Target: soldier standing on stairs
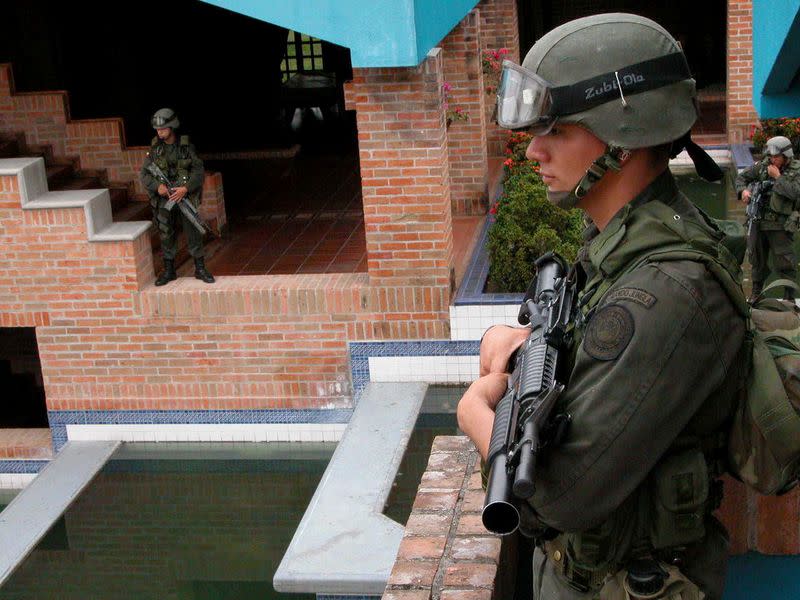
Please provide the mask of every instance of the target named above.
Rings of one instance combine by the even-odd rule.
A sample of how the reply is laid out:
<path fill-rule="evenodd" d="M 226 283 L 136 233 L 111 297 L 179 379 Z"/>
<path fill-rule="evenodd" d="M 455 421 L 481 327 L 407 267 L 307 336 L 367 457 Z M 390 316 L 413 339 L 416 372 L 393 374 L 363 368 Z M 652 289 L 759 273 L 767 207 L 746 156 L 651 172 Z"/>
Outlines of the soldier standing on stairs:
<path fill-rule="evenodd" d="M 170 200 L 177 202 L 189 201 L 198 209 L 204 178 L 204 167 L 187 135 L 177 136 L 176 131 L 179 126 L 179 121 L 174 111 L 167 107 L 157 111 L 150 120 L 157 134 L 153 139 L 140 173 L 142 183 L 148 193 L 156 227 L 161 241 L 164 263 L 164 269 L 155 282 L 155 286 L 161 286 L 177 278 L 175 268 L 177 219 L 181 219 L 183 229 L 187 236 L 189 252 L 195 262 L 195 277 L 207 283 L 214 283 L 214 277 L 206 268 L 204 262 L 203 237 L 179 210 L 166 211 L 165 204 Z M 171 188 L 158 181 L 146 168 L 154 162 L 176 186 Z"/>

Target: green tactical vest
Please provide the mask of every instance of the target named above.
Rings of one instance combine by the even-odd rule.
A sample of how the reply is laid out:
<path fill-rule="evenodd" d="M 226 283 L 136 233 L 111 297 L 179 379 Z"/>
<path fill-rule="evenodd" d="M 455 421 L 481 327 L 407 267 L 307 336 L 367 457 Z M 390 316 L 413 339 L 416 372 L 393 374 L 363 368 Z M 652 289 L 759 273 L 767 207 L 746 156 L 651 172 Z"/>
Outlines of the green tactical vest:
<path fill-rule="evenodd" d="M 781 195 L 773 190 L 770 194 L 769 202 L 766 207 L 764 218 L 769 221 L 776 221 L 779 223 L 784 223 L 789 215 L 797 208 L 794 199 Z M 800 161 L 794 160 L 790 160 L 783 172 L 781 176 L 793 180 L 800 178 Z M 765 157 L 760 163 L 758 173 L 758 180 L 763 181 L 771 180 L 766 170 L 770 164 L 769 157 Z"/>
<path fill-rule="evenodd" d="M 190 149 L 189 135 L 182 135 L 179 139 L 177 151 L 178 161 L 174 164 L 170 164 L 167 159 L 166 146 L 168 145 L 161 141 L 157 136 L 153 138 L 149 155 L 151 159 L 172 181 L 177 186 L 184 185 L 188 185 L 189 178 L 192 161 Z M 199 194 L 194 193 L 189 196 L 193 199 Z"/>
<path fill-rule="evenodd" d="M 724 432 L 718 432 L 699 442 L 678 437 L 648 478 L 603 524 L 588 531 L 560 534 L 555 541 L 569 559 L 572 571 L 591 581 L 601 581 L 606 574 L 616 572 L 629 559 L 686 545 L 701 540 L 705 535 L 705 519 L 722 498 L 713 481 L 722 474 L 723 463 L 709 457 L 723 455 L 726 444 Z M 740 262 L 728 248 L 726 237 L 716 223 L 702 213 L 700 222 L 679 214 L 662 201 L 652 200 L 636 207 L 627 205 L 591 245 L 588 256 L 596 270 L 578 295 L 578 311 L 573 356 L 580 344 L 588 321 L 613 285 L 623 276 L 649 263 L 687 260 L 703 263 L 723 288 L 738 312 L 745 316 L 750 313 L 742 291 Z M 695 489 L 676 492 L 674 482 L 688 478 L 696 482 Z M 675 497 L 682 497 L 684 501 L 676 502 Z"/>

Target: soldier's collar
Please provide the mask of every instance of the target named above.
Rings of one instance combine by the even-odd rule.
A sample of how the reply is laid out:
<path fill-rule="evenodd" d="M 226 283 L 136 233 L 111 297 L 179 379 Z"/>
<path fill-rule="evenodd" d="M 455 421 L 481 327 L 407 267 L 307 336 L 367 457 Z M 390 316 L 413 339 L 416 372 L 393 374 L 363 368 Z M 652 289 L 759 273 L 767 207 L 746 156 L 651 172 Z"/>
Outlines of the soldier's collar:
<path fill-rule="evenodd" d="M 598 233 L 589 246 L 589 258 L 594 268 L 599 271 L 603 262 L 617 247 L 624 238 L 627 230 L 627 224 L 636 209 L 652 201 L 657 200 L 669 205 L 674 203 L 679 194 L 676 182 L 668 167 L 636 196 L 618 211 L 612 218 L 602 232 Z"/>

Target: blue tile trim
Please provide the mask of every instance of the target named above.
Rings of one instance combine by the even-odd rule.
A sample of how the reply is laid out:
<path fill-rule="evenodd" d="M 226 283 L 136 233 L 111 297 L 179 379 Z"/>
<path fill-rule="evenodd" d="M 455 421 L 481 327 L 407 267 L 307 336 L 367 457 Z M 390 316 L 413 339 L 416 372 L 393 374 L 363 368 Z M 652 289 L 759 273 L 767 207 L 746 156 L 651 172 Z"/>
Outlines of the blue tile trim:
<path fill-rule="evenodd" d="M 420 341 L 388 342 L 352 342 L 348 344 L 349 350 L 354 397 L 356 403 L 360 400 L 360 396 L 370 379 L 370 372 L 368 358 L 373 357 L 400 357 L 423 356 L 477 356 L 479 352 L 479 340 L 445 340 L 441 341 L 419 340 Z"/>
<path fill-rule="evenodd" d="M 487 247 L 488 233 L 495 220 L 490 214 L 485 221 L 482 232 L 473 252 L 470 262 L 454 301 L 454 306 L 471 305 L 495 305 L 518 304 L 522 302 L 524 294 L 498 293 L 484 293 L 484 287 L 489 273 L 489 257 Z"/>
<path fill-rule="evenodd" d="M 16 474 L 36 474 L 45 466 L 49 463 L 49 460 L 0 460 L 0 473 L 7 474 L 11 473 Z"/>
<path fill-rule="evenodd" d="M 270 409 L 248 410 L 157 410 L 57 411 L 48 411 L 54 450 L 57 452 L 67 441 L 66 425 L 77 424 L 332 424 L 347 424 L 354 409 L 348 408 L 340 409 Z"/>

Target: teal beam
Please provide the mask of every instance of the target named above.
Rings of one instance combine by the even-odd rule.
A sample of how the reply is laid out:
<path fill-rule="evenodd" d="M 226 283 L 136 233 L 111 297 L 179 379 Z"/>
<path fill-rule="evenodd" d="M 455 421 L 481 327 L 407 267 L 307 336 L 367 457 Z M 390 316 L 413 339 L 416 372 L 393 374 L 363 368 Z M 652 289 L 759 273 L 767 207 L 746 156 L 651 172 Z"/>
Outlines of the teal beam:
<path fill-rule="evenodd" d="M 800 0 L 755 0 L 753 8 L 753 102 L 760 118 L 794 117 L 800 115 L 800 86 L 797 75 L 800 70 Z"/>
<path fill-rule="evenodd" d="M 442 38 L 477 4 L 478 0 L 287 0 L 281 2 L 258 0 L 203 0 L 210 4 L 349 48 L 353 67 L 391 67 L 416 66 L 424 60 L 429 50 L 439 44 Z"/>

